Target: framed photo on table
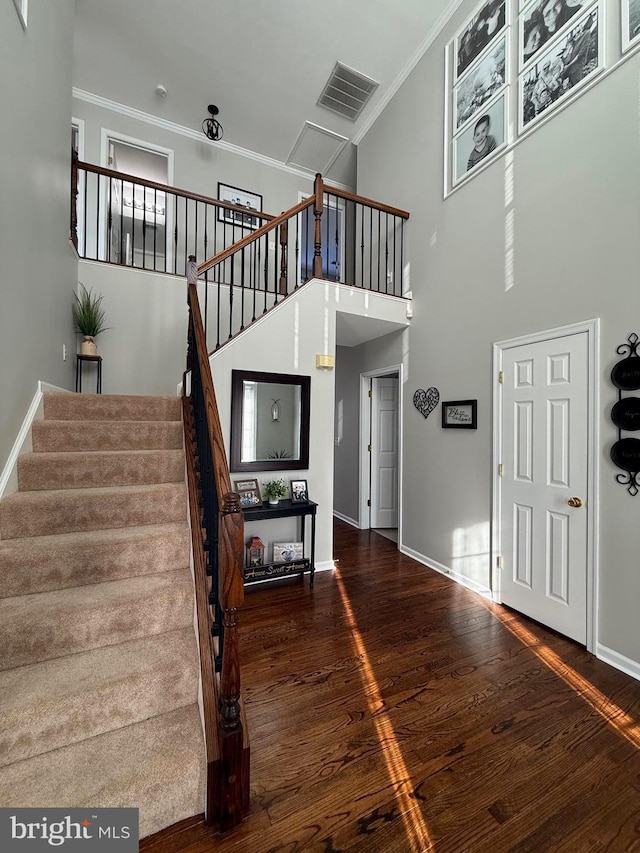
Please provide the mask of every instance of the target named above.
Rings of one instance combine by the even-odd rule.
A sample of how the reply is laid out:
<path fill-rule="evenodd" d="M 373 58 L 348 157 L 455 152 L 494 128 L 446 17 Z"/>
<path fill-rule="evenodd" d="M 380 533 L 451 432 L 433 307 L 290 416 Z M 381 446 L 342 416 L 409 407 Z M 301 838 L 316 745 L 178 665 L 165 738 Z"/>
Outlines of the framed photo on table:
<path fill-rule="evenodd" d="M 290 480 L 291 496 L 292 503 L 304 503 L 308 502 L 308 488 L 306 479 Z"/>
<path fill-rule="evenodd" d="M 477 429 L 477 400 L 464 400 L 462 401 L 450 401 L 442 403 L 442 428 L 471 429 Z"/>
<path fill-rule="evenodd" d="M 303 549 L 302 542 L 290 542 L 286 543 L 273 543 L 273 563 L 292 562 L 303 558 Z"/>
<path fill-rule="evenodd" d="M 259 484 L 257 479 L 246 479 L 244 480 L 238 480 L 234 481 L 234 490 L 240 497 L 240 503 L 242 507 L 259 506 L 263 504 Z"/>
<path fill-rule="evenodd" d="M 263 196 L 218 182 L 218 199 L 236 205 L 249 211 L 253 210 L 262 212 Z M 219 221 L 253 230 L 259 227 L 260 222 L 259 218 L 243 211 L 219 207 L 218 216 Z"/>

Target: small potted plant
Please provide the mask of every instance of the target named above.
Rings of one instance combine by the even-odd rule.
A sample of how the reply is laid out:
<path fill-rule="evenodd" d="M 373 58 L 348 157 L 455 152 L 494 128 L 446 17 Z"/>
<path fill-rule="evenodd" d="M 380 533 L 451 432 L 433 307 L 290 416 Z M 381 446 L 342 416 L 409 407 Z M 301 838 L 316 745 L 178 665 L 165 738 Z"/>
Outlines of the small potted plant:
<path fill-rule="evenodd" d="M 94 339 L 98 334 L 107 329 L 105 322 L 105 312 L 101 305 L 104 295 L 96 296 L 80 282 L 80 293 L 74 293 L 74 302 L 72 306 L 72 313 L 75 330 L 84 336 L 84 340 L 81 345 L 81 355 L 97 356 L 97 347 Z"/>
<path fill-rule="evenodd" d="M 283 480 L 281 479 L 277 479 L 266 482 L 263 486 L 263 492 L 267 495 L 269 504 L 273 505 L 277 505 L 280 498 L 284 498 L 287 493 L 287 489 Z"/>

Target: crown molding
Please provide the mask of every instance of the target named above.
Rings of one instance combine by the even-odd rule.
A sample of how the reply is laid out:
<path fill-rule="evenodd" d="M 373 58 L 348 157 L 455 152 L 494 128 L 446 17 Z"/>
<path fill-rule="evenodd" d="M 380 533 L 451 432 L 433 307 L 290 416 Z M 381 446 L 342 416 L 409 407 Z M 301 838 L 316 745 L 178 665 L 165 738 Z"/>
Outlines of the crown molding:
<path fill-rule="evenodd" d="M 398 75 L 354 135 L 352 141 L 355 145 L 359 144 L 402 85 L 450 20 L 453 15 L 465 0 L 451 0 L 431 30 L 407 62 Z"/>
<path fill-rule="evenodd" d="M 184 136 L 202 143 L 218 147 L 232 154 L 246 158 L 267 166 L 307 180 L 313 181 L 315 177 L 315 172 L 292 166 L 254 151 L 240 147 L 224 141 L 212 142 L 201 132 L 156 116 L 72 86 L 72 97 L 125 116 L 154 126 L 166 131 Z M 353 187 L 327 179 L 325 183 L 336 188 L 351 192 Z"/>

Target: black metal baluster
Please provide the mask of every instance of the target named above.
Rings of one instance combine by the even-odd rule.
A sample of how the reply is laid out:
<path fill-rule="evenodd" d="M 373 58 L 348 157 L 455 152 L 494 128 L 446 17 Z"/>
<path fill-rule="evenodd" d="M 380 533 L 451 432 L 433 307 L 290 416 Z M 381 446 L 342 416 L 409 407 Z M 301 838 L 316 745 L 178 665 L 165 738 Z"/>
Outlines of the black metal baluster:
<path fill-rule="evenodd" d="M 388 212 L 385 212 L 385 275 L 386 279 L 385 284 L 385 293 L 388 293 L 389 277 L 389 247 Z"/>
<path fill-rule="evenodd" d="M 123 259 L 124 249 L 123 251 L 124 228 L 124 179 L 121 179 L 120 204 L 120 239 L 119 264 L 126 264 L 126 258 Z"/>
<path fill-rule="evenodd" d="M 258 283 L 259 245 L 259 240 L 253 242 L 252 247 L 253 251 L 252 272 L 252 287 L 253 291 L 252 300 L 253 304 L 252 313 L 252 323 L 256 318 L 256 307 Z"/>
<path fill-rule="evenodd" d="M 108 194 L 107 217 L 107 240 L 106 259 L 109 263 L 111 260 L 112 229 L 113 225 L 112 214 L 112 201 L 113 181 L 110 177 L 108 180 Z"/>
<path fill-rule="evenodd" d="M 369 254 L 369 264 L 370 280 L 369 289 L 373 290 L 372 282 L 373 262 L 373 256 L 372 258 L 373 250 L 373 208 L 369 208 L 370 213 Z"/>
<path fill-rule="evenodd" d="M 361 231 L 361 263 L 360 286 L 364 288 L 364 263 L 365 241 L 365 210 L 364 206 L 360 205 Z"/>
<path fill-rule="evenodd" d="M 240 330 L 243 330 L 245 326 L 244 322 L 245 300 L 245 248 L 243 248 L 241 252 L 241 319 Z"/>
<path fill-rule="evenodd" d="M 97 176 L 96 210 L 97 214 L 96 219 L 96 260 L 103 260 L 100 258 L 99 245 L 99 229 L 100 213 L 101 205 L 100 196 L 101 176 Z"/>
<path fill-rule="evenodd" d="M 217 288 L 217 306 L 216 329 L 216 349 L 218 349 L 220 345 L 221 310 L 221 284 L 220 280 L 221 270 L 220 271 L 221 264 L 217 264 L 214 268 L 216 272 Z"/>
<path fill-rule="evenodd" d="M 234 293 L 235 271 L 235 260 L 233 255 L 229 257 L 230 265 L 230 273 L 229 296 L 229 331 L 228 340 L 233 336 L 233 313 Z"/>
<path fill-rule="evenodd" d="M 377 291 L 380 292 L 380 273 L 381 263 L 380 265 L 381 257 L 381 242 L 380 238 L 381 232 L 381 213 L 378 208 L 378 224 L 377 247 L 377 260 L 378 272 Z"/>
<path fill-rule="evenodd" d="M 158 217 L 157 192 L 157 188 L 154 187 L 153 216 L 154 225 L 153 228 L 153 268 L 155 272 L 157 268 L 157 239 Z"/>
<path fill-rule="evenodd" d="M 143 237 L 142 246 L 142 268 L 146 268 L 146 242 L 147 220 L 146 186 L 142 185 L 143 201 L 143 214 L 142 233 Z M 186 274 L 186 267 L 185 272 Z"/>
<path fill-rule="evenodd" d="M 177 265 L 178 243 L 178 221 L 179 203 L 179 199 L 178 195 L 173 196 L 175 200 L 174 211 L 174 274 L 177 274 Z"/>
<path fill-rule="evenodd" d="M 340 277 L 340 261 L 339 228 L 339 208 L 338 197 L 335 195 L 336 213 L 335 240 L 335 281 L 339 281 Z"/>
<path fill-rule="evenodd" d="M 268 282 L 268 234 L 264 235 L 265 244 L 265 248 L 264 252 L 265 256 L 264 271 L 264 308 L 263 313 L 267 312 L 267 304 Z"/>

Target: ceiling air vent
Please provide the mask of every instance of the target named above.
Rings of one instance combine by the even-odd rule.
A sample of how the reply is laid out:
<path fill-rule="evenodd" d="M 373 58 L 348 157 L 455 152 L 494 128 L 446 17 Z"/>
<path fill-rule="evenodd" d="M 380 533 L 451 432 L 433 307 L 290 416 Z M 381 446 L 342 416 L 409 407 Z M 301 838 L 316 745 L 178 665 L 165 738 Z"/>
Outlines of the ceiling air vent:
<path fill-rule="evenodd" d="M 317 103 L 322 106 L 353 121 L 357 119 L 371 96 L 380 84 L 371 79 L 338 62 L 335 66 L 329 79 Z"/>

